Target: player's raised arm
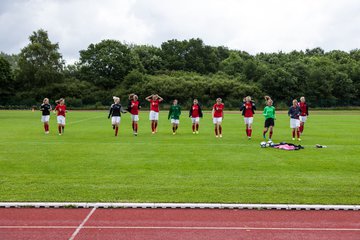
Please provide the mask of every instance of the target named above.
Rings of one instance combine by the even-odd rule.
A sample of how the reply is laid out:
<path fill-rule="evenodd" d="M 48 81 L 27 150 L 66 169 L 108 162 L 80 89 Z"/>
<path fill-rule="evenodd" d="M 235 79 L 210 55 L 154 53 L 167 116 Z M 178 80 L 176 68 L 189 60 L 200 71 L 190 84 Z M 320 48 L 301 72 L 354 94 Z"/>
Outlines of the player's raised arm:
<path fill-rule="evenodd" d="M 145 100 L 149 101 L 150 102 L 153 97 L 153 94 L 151 94 L 151 95 L 146 97 Z"/>
<path fill-rule="evenodd" d="M 159 102 L 163 101 L 164 99 L 160 96 L 157 94 L 157 95 Z"/>

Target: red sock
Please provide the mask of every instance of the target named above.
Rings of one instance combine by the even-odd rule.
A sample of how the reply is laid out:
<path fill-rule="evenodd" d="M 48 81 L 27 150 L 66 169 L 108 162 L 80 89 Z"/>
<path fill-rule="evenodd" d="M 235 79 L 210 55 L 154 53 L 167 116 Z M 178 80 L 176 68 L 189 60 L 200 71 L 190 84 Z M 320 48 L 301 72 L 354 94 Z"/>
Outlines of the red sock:
<path fill-rule="evenodd" d="M 196 126 L 196 130 L 197 132 L 199 128 L 199 124 L 197 122 Z"/>
<path fill-rule="evenodd" d="M 158 125 L 156 121 L 154 124 L 154 132 L 155 130 L 156 132 L 157 126 Z"/>
<path fill-rule="evenodd" d="M 270 131 L 269 136 L 270 140 L 272 137 L 273 131 Z"/>
<path fill-rule="evenodd" d="M 218 135 L 218 130 L 216 126 L 215 127 L 215 134 Z"/>
<path fill-rule="evenodd" d="M 138 130 L 138 124 L 136 123 L 134 124 L 135 130 L 136 133 Z"/>
<path fill-rule="evenodd" d="M 300 132 L 301 131 L 297 130 L 297 138 L 300 138 Z"/>
<path fill-rule="evenodd" d="M 222 126 L 220 125 L 219 128 L 219 132 L 221 136 L 222 133 Z"/>
<path fill-rule="evenodd" d="M 295 129 L 293 129 L 292 132 L 292 137 L 295 138 Z"/>
<path fill-rule="evenodd" d="M 116 125 L 115 130 L 115 136 L 119 135 L 118 134 L 118 127 Z"/>
<path fill-rule="evenodd" d="M 154 131 L 154 122 L 151 122 L 151 127 L 153 133 Z"/>
<path fill-rule="evenodd" d="M 266 135 L 267 131 L 268 130 L 264 130 L 263 133 L 263 135 Z"/>
<path fill-rule="evenodd" d="M 136 123 L 132 122 L 132 126 L 133 132 L 135 129 L 135 124 Z"/>
<path fill-rule="evenodd" d="M 249 136 L 249 131 L 248 130 L 250 129 L 246 128 L 246 135 Z"/>
<path fill-rule="evenodd" d="M 249 133 L 249 135 L 247 136 L 251 137 L 252 133 L 252 129 L 248 129 Z"/>
<path fill-rule="evenodd" d="M 194 133 L 195 129 L 195 124 L 193 124 L 192 126 L 192 130 Z"/>
<path fill-rule="evenodd" d="M 61 135 L 61 126 L 58 126 L 58 130 Z"/>
<path fill-rule="evenodd" d="M 304 125 L 300 126 L 300 132 L 302 133 L 304 129 Z"/>

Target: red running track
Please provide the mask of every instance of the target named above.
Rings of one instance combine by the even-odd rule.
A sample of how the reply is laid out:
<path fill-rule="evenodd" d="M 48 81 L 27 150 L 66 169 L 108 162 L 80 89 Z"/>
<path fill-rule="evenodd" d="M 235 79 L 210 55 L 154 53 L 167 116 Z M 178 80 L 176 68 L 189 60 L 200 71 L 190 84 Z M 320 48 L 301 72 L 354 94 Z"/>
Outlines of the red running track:
<path fill-rule="evenodd" d="M 199 239 L 203 240 L 242 239 L 274 239 L 278 240 L 305 239 L 319 239 L 334 240 L 349 239 L 360 240 L 360 211 L 301 211 L 279 210 L 231 210 L 209 209 L 72 209 L 0 208 L 0 240 L 11 240 L 29 239 L 38 240 L 89 240 L 96 239 L 100 240 L 115 239 L 147 240 L 164 239 L 168 240 L 177 239 Z"/>

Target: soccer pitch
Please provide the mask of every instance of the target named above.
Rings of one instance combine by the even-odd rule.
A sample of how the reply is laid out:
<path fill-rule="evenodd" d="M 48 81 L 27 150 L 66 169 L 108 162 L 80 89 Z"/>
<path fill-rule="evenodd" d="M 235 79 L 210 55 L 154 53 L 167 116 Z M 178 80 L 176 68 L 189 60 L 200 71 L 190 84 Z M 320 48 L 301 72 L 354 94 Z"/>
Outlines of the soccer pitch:
<path fill-rule="evenodd" d="M 140 113 L 139 134 L 136 138 L 132 134 L 130 115 L 126 114 L 122 116 L 118 137 L 115 137 L 106 111 L 69 111 L 66 118 L 67 124 L 64 136 L 57 136 L 56 115 L 51 114 L 49 135 L 44 134 L 39 111 L 0 111 L 0 201 L 109 202 L 128 202 L 257 203 L 332 204 L 360 204 L 360 150 L 359 146 L 360 126 L 360 111 L 312 112 L 306 124 L 301 144 L 306 149 L 297 151 L 286 151 L 260 147 L 264 120 L 260 112 L 255 115 L 252 140 L 247 140 L 242 116 L 239 112 L 227 113 L 223 122 L 223 139 L 215 138 L 210 113 L 206 113 L 200 124 L 200 135 L 193 135 L 188 112 L 184 111 L 180 119 L 180 126 L 177 135 L 172 135 L 171 125 L 167 118 L 167 111 L 162 111 L 157 134 L 152 136 L 147 112 Z M 288 116 L 278 112 L 273 138 L 274 143 L 283 141 L 292 142 Z M 327 148 L 319 149 L 315 148 L 315 144 L 327 145 Z"/>

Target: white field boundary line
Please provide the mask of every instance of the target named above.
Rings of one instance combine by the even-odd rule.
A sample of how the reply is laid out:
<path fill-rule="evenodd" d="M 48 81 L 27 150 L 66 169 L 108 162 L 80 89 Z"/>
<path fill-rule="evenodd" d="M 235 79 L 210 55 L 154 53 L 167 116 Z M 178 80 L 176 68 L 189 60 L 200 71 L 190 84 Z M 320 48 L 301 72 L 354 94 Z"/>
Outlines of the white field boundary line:
<path fill-rule="evenodd" d="M 96 206 L 95 209 L 94 207 L 82 222 L 76 229 L 72 235 L 69 239 L 69 240 L 73 240 L 84 226 L 85 224 L 96 210 Z"/>
<path fill-rule="evenodd" d="M 80 229 L 100 229 L 98 228 L 105 229 L 158 229 L 181 230 L 262 230 L 269 231 L 267 230 L 282 231 L 360 231 L 360 228 L 323 228 L 325 227 L 319 228 L 311 228 L 298 227 L 300 228 L 292 227 L 234 227 L 215 227 L 197 226 L 199 227 L 193 226 L 178 226 L 180 227 L 174 226 L 84 226 Z M 0 226 L 0 229 L 73 229 L 76 227 L 66 226 Z M 75 236 L 69 239 L 73 239 L 77 235 L 73 235 Z"/>
<path fill-rule="evenodd" d="M 106 115 L 105 117 L 103 116 L 95 116 L 97 117 L 93 117 L 79 120 L 75 121 L 68 121 L 70 122 L 66 124 L 69 125 L 71 125 L 76 124 L 82 122 L 88 121 L 89 120 L 102 118 L 106 118 Z"/>
<path fill-rule="evenodd" d="M 354 210 L 356 211 L 360 210 L 360 205 L 322 205 L 318 204 L 314 205 L 288 204 L 225 204 L 215 203 L 211 204 L 203 203 L 97 203 L 75 202 L 0 202 L 0 208 L 20 208 L 24 207 L 43 208 L 135 208 L 164 209 L 249 209 L 288 210 Z"/>

